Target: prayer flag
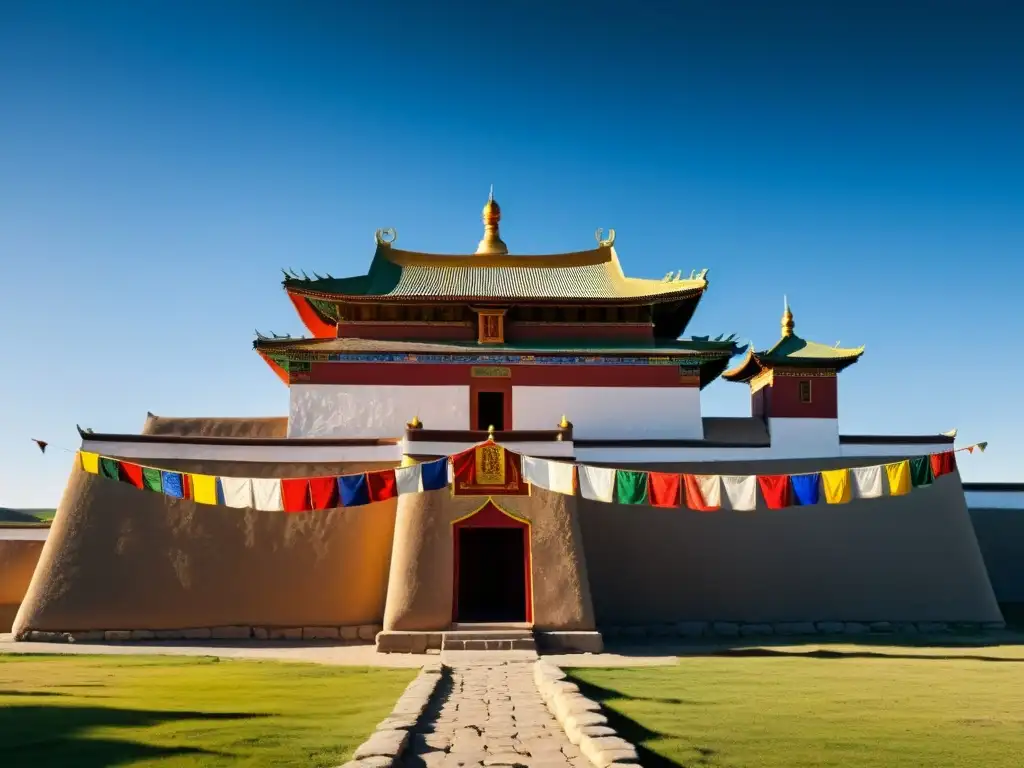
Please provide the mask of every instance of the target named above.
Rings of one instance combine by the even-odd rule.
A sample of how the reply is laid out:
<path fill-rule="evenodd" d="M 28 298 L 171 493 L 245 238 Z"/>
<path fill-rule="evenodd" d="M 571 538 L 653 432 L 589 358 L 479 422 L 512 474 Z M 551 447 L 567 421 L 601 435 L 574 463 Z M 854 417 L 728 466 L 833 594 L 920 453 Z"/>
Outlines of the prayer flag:
<path fill-rule="evenodd" d="M 979 451 L 983 453 L 987 448 L 988 444 L 987 440 L 976 444 L 975 446 Z"/>
<path fill-rule="evenodd" d="M 850 474 L 848 469 L 836 469 L 838 470 L 821 471 L 821 475 L 825 498 L 828 504 L 843 504 L 851 501 Z"/>
<path fill-rule="evenodd" d="M 649 493 L 651 506 L 678 509 L 681 505 L 682 491 L 681 474 L 672 473 L 649 472 Z"/>
<path fill-rule="evenodd" d="M 161 470 L 149 467 L 142 467 L 142 474 L 144 486 L 147 490 L 158 492 L 163 492 L 161 477 Z"/>
<path fill-rule="evenodd" d="M 610 503 L 613 499 L 615 493 L 616 479 L 616 470 L 612 468 L 596 467 L 582 464 L 578 466 L 580 492 L 583 498 Z"/>
<path fill-rule="evenodd" d="M 648 500 L 648 473 L 644 471 L 620 470 L 616 470 L 614 502 L 620 504 L 646 504 Z"/>
<path fill-rule="evenodd" d="M 308 478 L 283 478 L 281 482 L 281 490 L 283 511 L 291 513 L 303 512 L 311 510 L 310 491 Z"/>
<path fill-rule="evenodd" d="M 371 472 L 366 473 L 370 502 L 376 502 L 398 497 L 396 471 L 393 469 Z"/>
<path fill-rule="evenodd" d="M 551 491 L 573 496 L 575 492 L 574 476 L 575 472 L 575 465 L 570 463 L 552 461 L 548 459 L 522 456 L 522 468 L 523 480 L 537 486 Z"/>
<path fill-rule="evenodd" d="M 233 508 L 254 508 L 253 483 L 252 478 L 228 477 L 219 477 L 224 505 Z"/>
<path fill-rule="evenodd" d="M 252 484 L 254 508 L 261 511 L 283 511 L 283 500 L 280 480 L 276 478 L 252 478 Z"/>
<path fill-rule="evenodd" d="M 184 487 L 183 478 L 181 473 L 161 470 L 161 485 L 163 493 L 168 496 L 174 498 L 184 498 Z"/>
<path fill-rule="evenodd" d="M 116 480 L 120 480 L 119 461 L 115 459 L 104 457 L 100 457 L 99 464 L 99 474 L 103 477 Z"/>
<path fill-rule="evenodd" d="M 519 455 L 507 450 L 501 445 L 489 440 L 451 457 L 454 484 L 453 495 L 525 495 L 529 493 L 529 485 L 521 481 L 521 459 Z"/>
<path fill-rule="evenodd" d="M 795 501 L 798 506 L 804 506 L 815 505 L 819 503 L 821 478 L 820 473 L 806 473 L 791 476 L 791 484 Z"/>
<path fill-rule="evenodd" d="M 758 475 L 757 480 L 768 509 L 782 509 L 792 505 L 790 479 L 789 475 Z"/>
<path fill-rule="evenodd" d="M 317 477 L 309 478 L 309 484 L 312 510 L 324 510 L 338 507 L 338 485 L 335 477 L 329 476 L 327 477 Z"/>
<path fill-rule="evenodd" d="M 83 471 L 93 474 L 99 474 L 99 457 L 97 453 L 81 451 L 79 453 L 81 459 Z"/>
<path fill-rule="evenodd" d="M 397 493 L 400 495 L 415 493 L 422 491 L 422 464 L 415 464 L 410 466 L 400 467 L 395 469 Z"/>
<path fill-rule="evenodd" d="M 141 466 L 137 464 L 128 462 L 120 462 L 120 471 L 119 480 L 140 489 L 144 488 L 143 474 Z"/>
<path fill-rule="evenodd" d="M 36 439 L 32 439 L 33 442 L 36 443 L 42 453 L 45 454 L 46 449 L 49 444 L 49 442 Z"/>
<path fill-rule="evenodd" d="M 859 467 L 851 469 L 852 479 L 852 497 L 868 499 L 881 497 L 884 493 L 884 486 L 882 478 L 882 465 Z"/>
<path fill-rule="evenodd" d="M 757 479 L 755 475 L 745 476 L 737 476 L 723 475 L 721 481 L 725 492 L 727 508 L 736 511 L 752 511 L 756 509 L 757 489 Z"/>
<path fill-rule="evenodd" d="M 910 474 L 911 484 L 913 488 L 925 487 L 931 485 L 933 481 L 932 469 L 929 456 L 921 456 L 910 459 Z"/>
<path fill-rule="evenodd" d="M 909 461 L 904 460 L 899 462 L 886 464 L 885 467 L 887 477 L 889 484 L 890 494 L 894 496 L 907 494 L 911 489 L 910 476 Z"/>
<path fill-rule="evenodd" d="M 448 486 L 450 481 L 449 476 L 449 461 L 447 456 L 433 461 L 420 464 L 421 488 L 424 491 L 429 491 L 440 490 Z"/>
<path fill-rule="evenodd" d="M 703 475 L 683 474 L 683 480 L 686 504 L 691 510 L 705 512 L 717 511 L 721 505 L 721 485 L 719 475 Z"/>
<path fill-rule="evenodd" d="M 216 505 L 217 503 L 217 485 L 215 476 L 191 473 L 189 477 L 192 491 L 192 500 L 198 503 Z"/>
<path fill-rule="evenodd" d="M 370 503 L 369 491 L 365 473 L 364 474 L 348 475 L 343 475 L 338 477 L 339 496 L 343 507 L 360 506 Z"/>
<path fill-rule="evenodd" d="M 954 451 L 947 451 L 930 455 L 931 470 L 936 479 L 944 475 L 949 474 L 956 470 L 956 461 Z"/>

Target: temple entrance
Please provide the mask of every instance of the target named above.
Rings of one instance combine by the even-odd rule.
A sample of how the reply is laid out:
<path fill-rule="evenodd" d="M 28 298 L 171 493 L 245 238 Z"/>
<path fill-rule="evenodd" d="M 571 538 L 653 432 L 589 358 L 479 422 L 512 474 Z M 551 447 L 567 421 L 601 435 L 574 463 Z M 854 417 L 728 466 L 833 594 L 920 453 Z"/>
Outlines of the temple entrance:
<path fill-rule="evenodd" d="M 505 411 L 505 393 L 497 391 L 480 391 L 476 393 L 477 399 L 477 406 L 476 411 L 477 417 L 476 430 L 487 430 L 492 425 L 496 431 L 501 431 L 505 429 L 504 419 Z"/>
<path fill-rule="evenodd" d="M 532 622 L 532 599 L 530 541 L 530 528 L 528 524 L 501 511 L 489 501 L 481 510 L 453 524 L 454 570 L 453 621 L 458 623 L 507 622 Z"/>

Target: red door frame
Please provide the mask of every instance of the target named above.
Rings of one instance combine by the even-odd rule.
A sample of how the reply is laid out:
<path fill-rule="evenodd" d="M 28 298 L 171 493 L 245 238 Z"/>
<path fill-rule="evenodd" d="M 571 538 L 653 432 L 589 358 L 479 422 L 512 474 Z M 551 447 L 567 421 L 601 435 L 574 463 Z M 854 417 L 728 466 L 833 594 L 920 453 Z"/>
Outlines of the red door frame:
<path fill-rule="evenodd" d="M 512 420 L 512 378 L 470 378 L 470 429 L 477 429 L 478 407 L 478 392 L 497 392 L 504 394 L 503 401 L 504 431 L 513 429 Z M 489 425 L 483 425 L 482 429 L 486 430 Z"/>
<path fill-rule="evenodd" d="M 482 507 L 466 516 L 453 521 L 452 526 L 454 560 L 453 577 L 453 599 L 452 622 L 458 622 L 459 562 L 461 531 L 468 528 L 510 528 L 520 530 L 523 537 L 524 545 L 525 611 L 526 623 L 533 623 L 531 527 L 529 522 L 497 507 L 491 498 Z"/>

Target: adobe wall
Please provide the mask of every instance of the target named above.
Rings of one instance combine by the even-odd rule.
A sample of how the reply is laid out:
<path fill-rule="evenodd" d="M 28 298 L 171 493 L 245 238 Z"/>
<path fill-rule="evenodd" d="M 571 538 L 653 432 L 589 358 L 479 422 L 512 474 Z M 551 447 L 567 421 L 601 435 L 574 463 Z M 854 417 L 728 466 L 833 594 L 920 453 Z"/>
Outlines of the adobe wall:
<path fill-rule="evenodd" d="M 644 625 L 687 621 L 798 622 L 816 621 L 997 622 L 1002 620 L 968 513 L 959 478 L 955 473 L 905 496 L 772 511 L 761 508 L 754 512 L 719 511 L 710 513 L 608 504 L 576 499 L 598 626 Z M 854 458 L 762 462 L 660 465 L 646 469 L 713 474 L 791 473 L 858 465 Z M 863 465 L 877 464 L 887 459 L 875 457 L 858 462 Z"/>
<path fill-rule="evenodd" d="M 399 500 L 384 625 L 385 630 L 429 631 L 447 629 L 452 622 L 453 600 L 454 554 L 452 522 L 480 508 L 487 502 L 487 497 L 452 497 L 449 488 L 438 491 L 401 496 Z M 498 507 L 531 522 L 531 541 L 534 627 L 543 630 L 593 630 L 595 626 L 586 561 L 584 557 L 574 498 L 535 487 L 530 497 L 496 496 L 493 501 Z"/>
<path fill-rule="evenodd" d="M 0 634 L 10 631 L 19 607 L 27 590 L 44 544 L 42 540 L 0 540 Z"/>
<path fill-rule="evenodd" d="M 396 500 L 359 508 L 297 514 L 225 508 L 178 500 L 86 473 L 75 465 L 13 631 L 175 630 L 233 625 L 248 627 L 334 627 L 378 624 L 382 621 L 395 517 Z M 160 466 L 184 471 L 269 477 L 284 473 L 296 477 L 379 469 L 381 464 L 265 464 L 159 460 Z"/>
<path fill-rule="evenodd" d="M 1024 510 L 1011 508 L 977 508 L 971 507 L 970 516 L 996 597 L 1002 603 L 1024 603 Z"/>

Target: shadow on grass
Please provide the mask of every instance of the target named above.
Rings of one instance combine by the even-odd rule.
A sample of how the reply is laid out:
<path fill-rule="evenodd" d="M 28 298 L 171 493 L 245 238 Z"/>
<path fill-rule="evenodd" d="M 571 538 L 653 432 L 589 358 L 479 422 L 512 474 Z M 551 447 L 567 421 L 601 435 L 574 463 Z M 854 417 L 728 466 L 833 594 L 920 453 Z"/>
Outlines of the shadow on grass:
<path fill-rule="evenodd" d="M 99 768 L 129 764 L 144 760 L 183 755 L 215 755 L 219 753 L 197 747 L 151 745 L 139 741 L 91 738 L 86 735 L 91 729 L 107 727 L 148 727 L 170 722 L 189 720 L 212 721 L 240 720 L 267 717 L 263 714 L 184 711 L 161 711 L 69 706 L 26 705 L 0 707 L 0 766 L 15 768 L 21 766 L 41 767 L 74 765 L 78 768 Z"/>
<path fill-rule="evenodd" d="M 886 659 L 923 660 L 964 660 L 988 662 L 1024 663 L 1024 658 L 1014 658 L 980 655 L 954 654 L 923 654 L 817 649 L 804 651 L 790 646 L 791 650 L 766 647 L 750 647 L 714 650 L 702 655 L 721 657 L 733 657 L 737 658 L 756 657 L 831 659 Z"/>
<path fill-rule="evenodd" d="M 677 763 L 650 750 L 644 743 L 666 736 L 664 734 L 654 731 L 610 707 L 614 701 L 645 701 L 686 706 L 696 706 L 696 702 L 671 698 L 638 698 L 613 690 L 582 681 L 570 675 L 570 679 L 577 685 L 581 693 L 588 698 L 601 704 L 609 726 L 614 729 L 619 736 L 635 745 L 639 758 L 639 763 L 646 768 L 697 768 L 710 765 L 717 754 L 715 750 L 690 744 L 690 749 L 697 753 L 697 759 L 684 763 Z"/>

